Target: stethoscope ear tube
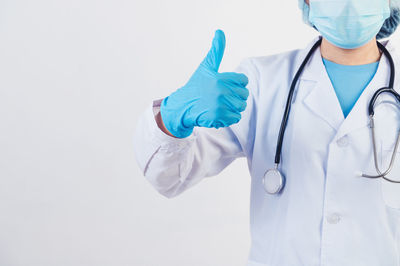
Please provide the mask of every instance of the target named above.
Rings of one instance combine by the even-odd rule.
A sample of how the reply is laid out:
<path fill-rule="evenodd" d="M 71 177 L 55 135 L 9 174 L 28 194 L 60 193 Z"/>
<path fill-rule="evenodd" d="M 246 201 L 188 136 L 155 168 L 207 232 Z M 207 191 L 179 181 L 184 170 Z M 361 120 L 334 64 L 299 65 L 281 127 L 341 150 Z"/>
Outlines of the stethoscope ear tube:
<path fill-rule="evenodd" d="M 377 42 L 378 47 L 384 54 L 388 59 L 390 66 L 390 77 L 389 86 L 387 87 L 382 88 L 375 92 L 369 104 L 368 113 L 369 111 L 369 116 L 372 117 L 374 116 L 374 108 L 376 101 L 381 94 L 385 93 L 389 93 L 393 95 L 397 100 L 400 104 L 400 95 L 393 89 L 394 87 L 395 73 L 395 67 L 393 59 L 390 53 L 386 48 L 386 47 L 379 42 Z"/>
<path fill-rule="evenodd" d="M 382 88 L 375 92 L 369 104 L 368 112 L 370 117 L 374 117 L 375 112 L 374 111 L 375 104 L 380 95 L 381 95 L 384 93 L 389 93 L 393 95 L 399 102 L 400 104 L 400 97 L 397 92 L 392 89 L 394 88 L 388 87 L 384 87 L 386 88 Z"/>
<path fill-rule="evenodd" d="M 383 172 L 379 169 L 377 156 L 377 150 L 375 136 L 375 126 L 374 117 L 375 113 L 374 110 L 375 104 L 379 96 L 385 93 L 390 93 L 400 104 L 400 95 L 394 90 L 395 68 L 394 62 L 392 57 L 389 52 L 384 45 L 378 42 L 376 43 L 380 49 L 385 55 L 389 61 L 391 74 L 390 77 L 389 87 L 382 88 L 375 92 L 369 104 L 368 110 L 370 118 L 371 137 L 372 137 L 374 157 L 375 167 L 379 175 L 375 175 L 361 174 L 360 176 L 372 179 L 381 178 L 385 179 L 387 181 L 394 183 L 400 183 L 400 181 L 390 179 L 386 176 L 392 171 L 394 165 L 397 152 L 400 142 L 400 130 L 398 133 L 394 150 L 393 151 L 389 166 L 387 170 Z"/>

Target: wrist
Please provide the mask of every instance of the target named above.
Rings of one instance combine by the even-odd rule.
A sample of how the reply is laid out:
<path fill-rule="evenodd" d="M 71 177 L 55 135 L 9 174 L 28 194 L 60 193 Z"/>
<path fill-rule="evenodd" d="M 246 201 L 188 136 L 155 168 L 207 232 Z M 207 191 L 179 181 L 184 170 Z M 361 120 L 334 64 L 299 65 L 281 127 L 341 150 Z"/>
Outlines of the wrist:
<path fill-rule="evenodd" d="M 186 127 L 183 123 L 184 118 L 182 113 L 180 116 L 179 108 L 171 108 L 167 105 L 169 97 L 163 99 L 160 105 L 160 110 L 159 114 L 160 126 L 165 133 L 176 138 L 184 138 L 189 137 L 192 133 L 194 127 Z"/>
<path fill-rule="evenodd" d="M 172 137 L 176 138 L 178 137 L 176 137 L 170 132 L 169 131 L 165 126 L 165 125 L 162 119 L 161 112 L 158 112 L 155 118 L 158 126 L 162 132 L 163 131 L 166 134 Z"/>

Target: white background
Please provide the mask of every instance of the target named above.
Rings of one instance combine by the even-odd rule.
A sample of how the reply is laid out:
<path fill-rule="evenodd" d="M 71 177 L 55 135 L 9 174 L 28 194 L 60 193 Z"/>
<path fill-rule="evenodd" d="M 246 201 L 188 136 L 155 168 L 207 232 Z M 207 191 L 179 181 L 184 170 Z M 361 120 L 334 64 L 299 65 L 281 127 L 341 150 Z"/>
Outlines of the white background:
<path fill-rule="evenodd" d="M 224 29 L 227 36 L 227 50 L 220 71 L 232 71 L 245 57 L 271 54 L 304 47 L 317 33 L 303 23 L 295 0 L 198 0 L 1 0 L 0 5 L 0 266 L 80 266 L 124 265 L 147 266 L 240 266 L 245 264 L 249 248 L 249 200 L 250 178 L 245 160 L 237 160 L 218 176 L 205 180 L 179 197 L 169 200 L 159 195 L 143 177 L 134 157 L 132 138 L 137 119 L 153 99 L 165 97 L 186 82 L 208 51 L 215 29 Z"/>

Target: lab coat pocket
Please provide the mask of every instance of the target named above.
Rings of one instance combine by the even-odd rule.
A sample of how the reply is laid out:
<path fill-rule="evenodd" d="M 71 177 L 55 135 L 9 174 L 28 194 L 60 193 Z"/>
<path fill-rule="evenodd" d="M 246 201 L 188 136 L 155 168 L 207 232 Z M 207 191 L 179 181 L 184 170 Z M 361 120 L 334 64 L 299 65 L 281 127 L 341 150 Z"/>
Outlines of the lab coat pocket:
<path fill-rule="evenodd" d="M 385 203 L 388 207 L 394 208 L 400 210 L 400 183 L 396 183 L 390 182 L 382 178 L 380 180 L 383 199 Z M 393 167 L 389 174 L 386 176 L 388 179 L 400 182 L 400 150 L 398 150 L 395 155 Z M 382 173 L 388 169 L 392 158 L 393 152 L 393 148 L 389 149 L 383 149 L 382 152 L 381 160 L 379 168 Z"/>

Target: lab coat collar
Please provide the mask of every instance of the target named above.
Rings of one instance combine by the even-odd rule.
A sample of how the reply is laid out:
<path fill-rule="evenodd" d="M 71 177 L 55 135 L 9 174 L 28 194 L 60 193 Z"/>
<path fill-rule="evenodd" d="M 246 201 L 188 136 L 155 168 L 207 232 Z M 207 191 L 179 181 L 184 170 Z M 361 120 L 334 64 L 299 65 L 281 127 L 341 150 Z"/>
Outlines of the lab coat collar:
<path fill-rule="evenodd" d="M 355 130 L 366 127 L 369 123 L 368 108 L 369 102 L 376 90 L 388 86 L 390 74 L 390 69 L 389 62 L 386 56 L 382 55 L 377 71 L 374 77 L 362 94 L 345 120 L 344 116 L 338 99 L 322 60 L 320 49 L 318 48 L 311 58 L 304 71 L 300 79 L 301 82 L 310 81 L 315 83 L 311 90 L 303 100 L 303 102 L 314 114 L 322 119 L 337 131 L 335 140 Z M 391 54 L 397 67 L 397 55 L 394 54 L 394 48 L 389 40 L 382 42 Z M 306 55 L 318 38 L 315 38 L 307 47 L 302 54 Z M 398 83 L 396 79 L 395 88 L 398 88 Z"/>

